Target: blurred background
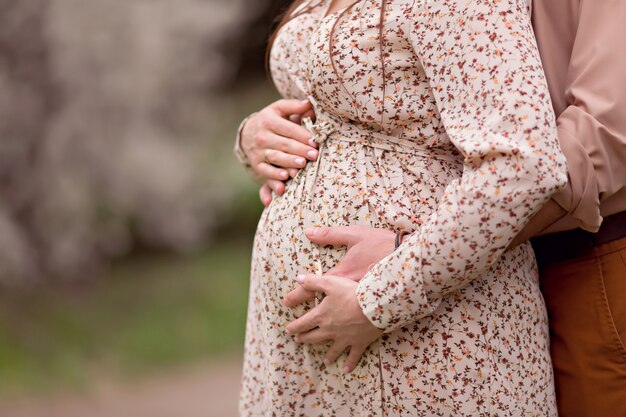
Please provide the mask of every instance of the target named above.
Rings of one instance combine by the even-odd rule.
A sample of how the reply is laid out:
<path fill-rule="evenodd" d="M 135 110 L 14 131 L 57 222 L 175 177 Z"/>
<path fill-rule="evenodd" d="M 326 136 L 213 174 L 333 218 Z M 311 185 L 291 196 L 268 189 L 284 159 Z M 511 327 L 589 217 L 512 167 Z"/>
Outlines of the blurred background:
<path fill-rule="evenodd" d="M 258 186 L 250 181 L 231 153 L 237 126 L 245 116 L 278 98 L 264 71 L 264 45 L 276 18 L 290 0 L 0 0 L 0 417 L 196 417 L 235 417 L 247 301 L 251 243 L 262 207 L 257 197 Z"/>

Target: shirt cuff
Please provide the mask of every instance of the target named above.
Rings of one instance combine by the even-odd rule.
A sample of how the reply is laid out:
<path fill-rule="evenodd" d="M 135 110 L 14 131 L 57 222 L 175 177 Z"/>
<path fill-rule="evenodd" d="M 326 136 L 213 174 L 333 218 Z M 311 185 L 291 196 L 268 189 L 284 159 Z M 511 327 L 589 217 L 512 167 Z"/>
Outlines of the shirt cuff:
<path fill-rule="evenodd" d="M 242 136 L 242 132 L 245 125 L 250 118 L 258 113 L 253 113 L 244 119 L 240 124 L 238 128 L 236 137 L 235 144 L 233 151 L 238 160 L 244 167 L 248 168 L 252 167 L 251 166 L 250 162 L 241 145 Z"/>
<path fill-rule="evenodd" d="M 251 117 L 255 116 L 258 113 L 253 113 L 242 121 L 238 128 L 234 147 L 233 151 L 236 157 L 239 162 L 246 170 L 249 176 L 255 181 L 259 183 L 263 183 L 265 179 L 255 172 L 252 168 L 251 162 L 241 146 L 242 134 L 243 129 L 245 125 Z"/>
<path fill-rule="evenodd" d="M 561 147 L 567 159 L 568 171 L 568 184 L 563 190 L 555 194 L 552 198 L 558 204 L 576 221 L 579 227 L 590 232 L 597 232 L 602 221 L 598 189 L 595 179 L 593 164 L 586 150 L 580 142 L 562 126 L 558 126 L 558 134 Z"/>

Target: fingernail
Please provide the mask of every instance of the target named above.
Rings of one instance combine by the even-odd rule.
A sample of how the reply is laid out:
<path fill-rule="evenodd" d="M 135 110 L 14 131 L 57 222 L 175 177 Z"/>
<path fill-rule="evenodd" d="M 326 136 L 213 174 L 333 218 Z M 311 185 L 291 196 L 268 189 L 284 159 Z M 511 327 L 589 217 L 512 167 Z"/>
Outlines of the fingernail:
<path fill-rule="evenodd" d="M 309 104 L 309 100 L 308 99 L 302 100 L 301 104 L 302 103 L 303 104 Z"/>
<path fill-rule="evenodd" d="M 317 147 L 317 141 L 316 143 L 312 138 L 308 140 L 309 145 L 312 147 Z M 314 151 L 310 151 L 308 152 L 312 152 Z"/>
<path fill-rule="evenodd" d="M 342 369 L 342 370 L 344 373 L 348 373 L 350 372 L 350 368 L 348 366 L 344 366 Z"/>
<path fill-rule="evenodd" d="M 303 166 L 305 163 L 305 159 L 303 158 L 296 158 L 295 161 L 296 164 L 300 166 Z"/>
<path fill-rule="evenodd" d="M 297 334 L 294 338 L 295 341 L 299 343 L 300 341 L 300 336 L 298 335 Z"/>
<path fill-rule="evenodd" d="M 310 227 L 312 228 L 308 228 L 305 230 L 305 234 L 310 237 L 314 237 L 316 235 L 317 231 L 317 227 Z"/>
<path fill-rule="evenodd" d="M 324 357 L 323 363 L 327 366 L 331 365 L 330 364 L 330 360 L 329 360 L 325 358 Z"/>
<path fill-rule="evenodd" d="M 285 171 L 281 171 L 280 174 L 281 178 L 286 179 L 288 178 L 288 173 Z"/>
<path fill-rule="evenodd" d="M 318 156 L 318 151 L 314 150 L 312 150 L 307 152 L 307 156 L 314 159 Z"/>
<path fill-rule="evenodd" d="M 302 284 L 305 278 L 305 275 L 303 274 L 301 274 L 296 277 L 296 281 L 301 284 Z"/>

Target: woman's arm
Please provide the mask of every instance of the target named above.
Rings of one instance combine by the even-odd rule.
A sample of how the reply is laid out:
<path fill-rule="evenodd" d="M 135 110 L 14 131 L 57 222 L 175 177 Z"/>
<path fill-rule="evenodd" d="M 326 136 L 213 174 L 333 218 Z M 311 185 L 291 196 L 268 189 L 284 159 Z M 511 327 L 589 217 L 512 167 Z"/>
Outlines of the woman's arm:
<path fill-rule="evenodd" d="M 551 196 L 567 184 L 565 160 L 558 146 L 555 121 L 547 86 L 524 0 L 426 0 L 413 10 L 411 25 L 412 43 L 428 78 L 449 138 L 464 156 L 463 175 L 448 185 L 437 209 L 423 225 L 394 252 L 372 268 L 359 283 L 357 294 L 362 311 L 375 326 L 388 331 L 432 313 L 437 307 L 443 295 L 462 287 L 494 264 L 529 220 Z"/>

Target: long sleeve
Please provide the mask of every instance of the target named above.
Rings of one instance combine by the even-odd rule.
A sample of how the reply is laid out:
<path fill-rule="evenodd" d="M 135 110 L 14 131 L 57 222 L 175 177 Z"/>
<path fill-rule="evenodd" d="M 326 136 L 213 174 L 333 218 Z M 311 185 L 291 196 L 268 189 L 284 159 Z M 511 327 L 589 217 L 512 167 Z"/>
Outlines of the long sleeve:
<path fill-rule="evenodd" d="M 415 7 L 412 16 L 410 34 L 413 47 L 429 80 L 447 135 L 464 157 L 463 175 L 448 185 L 436 211 L 394 252 L 373 267 L 359 283 L 357 294 L 361 308 L 370 321 L 379 328 L 389 331 L 433 313 L 444 295 L 465 286 L 496 262 L 516 235 L 547 200 L 567 183 L 565 159 L 559 148 L 554 114 L 525 3 L 513 0 L 428 0 Z"/>
<path fill-rule="evenodd" d="M 597 231 L 601 223 L 600 204 L 604 201 L 626 187 L 626 76 L 626 56 L 624 52 L 626 5 L 625 0 L 575 0 L 570 11 L 564 10 L 562 2 L 542 2 L 536 6 L 533 14 L 539 45 L 552 89 L 558 116 L 557 120 L 560 142 L 568 164 L 569 184 L 565 189 L 554 196 L 554 200 L 576 220 L 578 226 L 592 232 Z M 564 14 L 563 18 L 557 21 L 553 18 Z M 626 201 L 621 208 L 626 210 Z"/>

